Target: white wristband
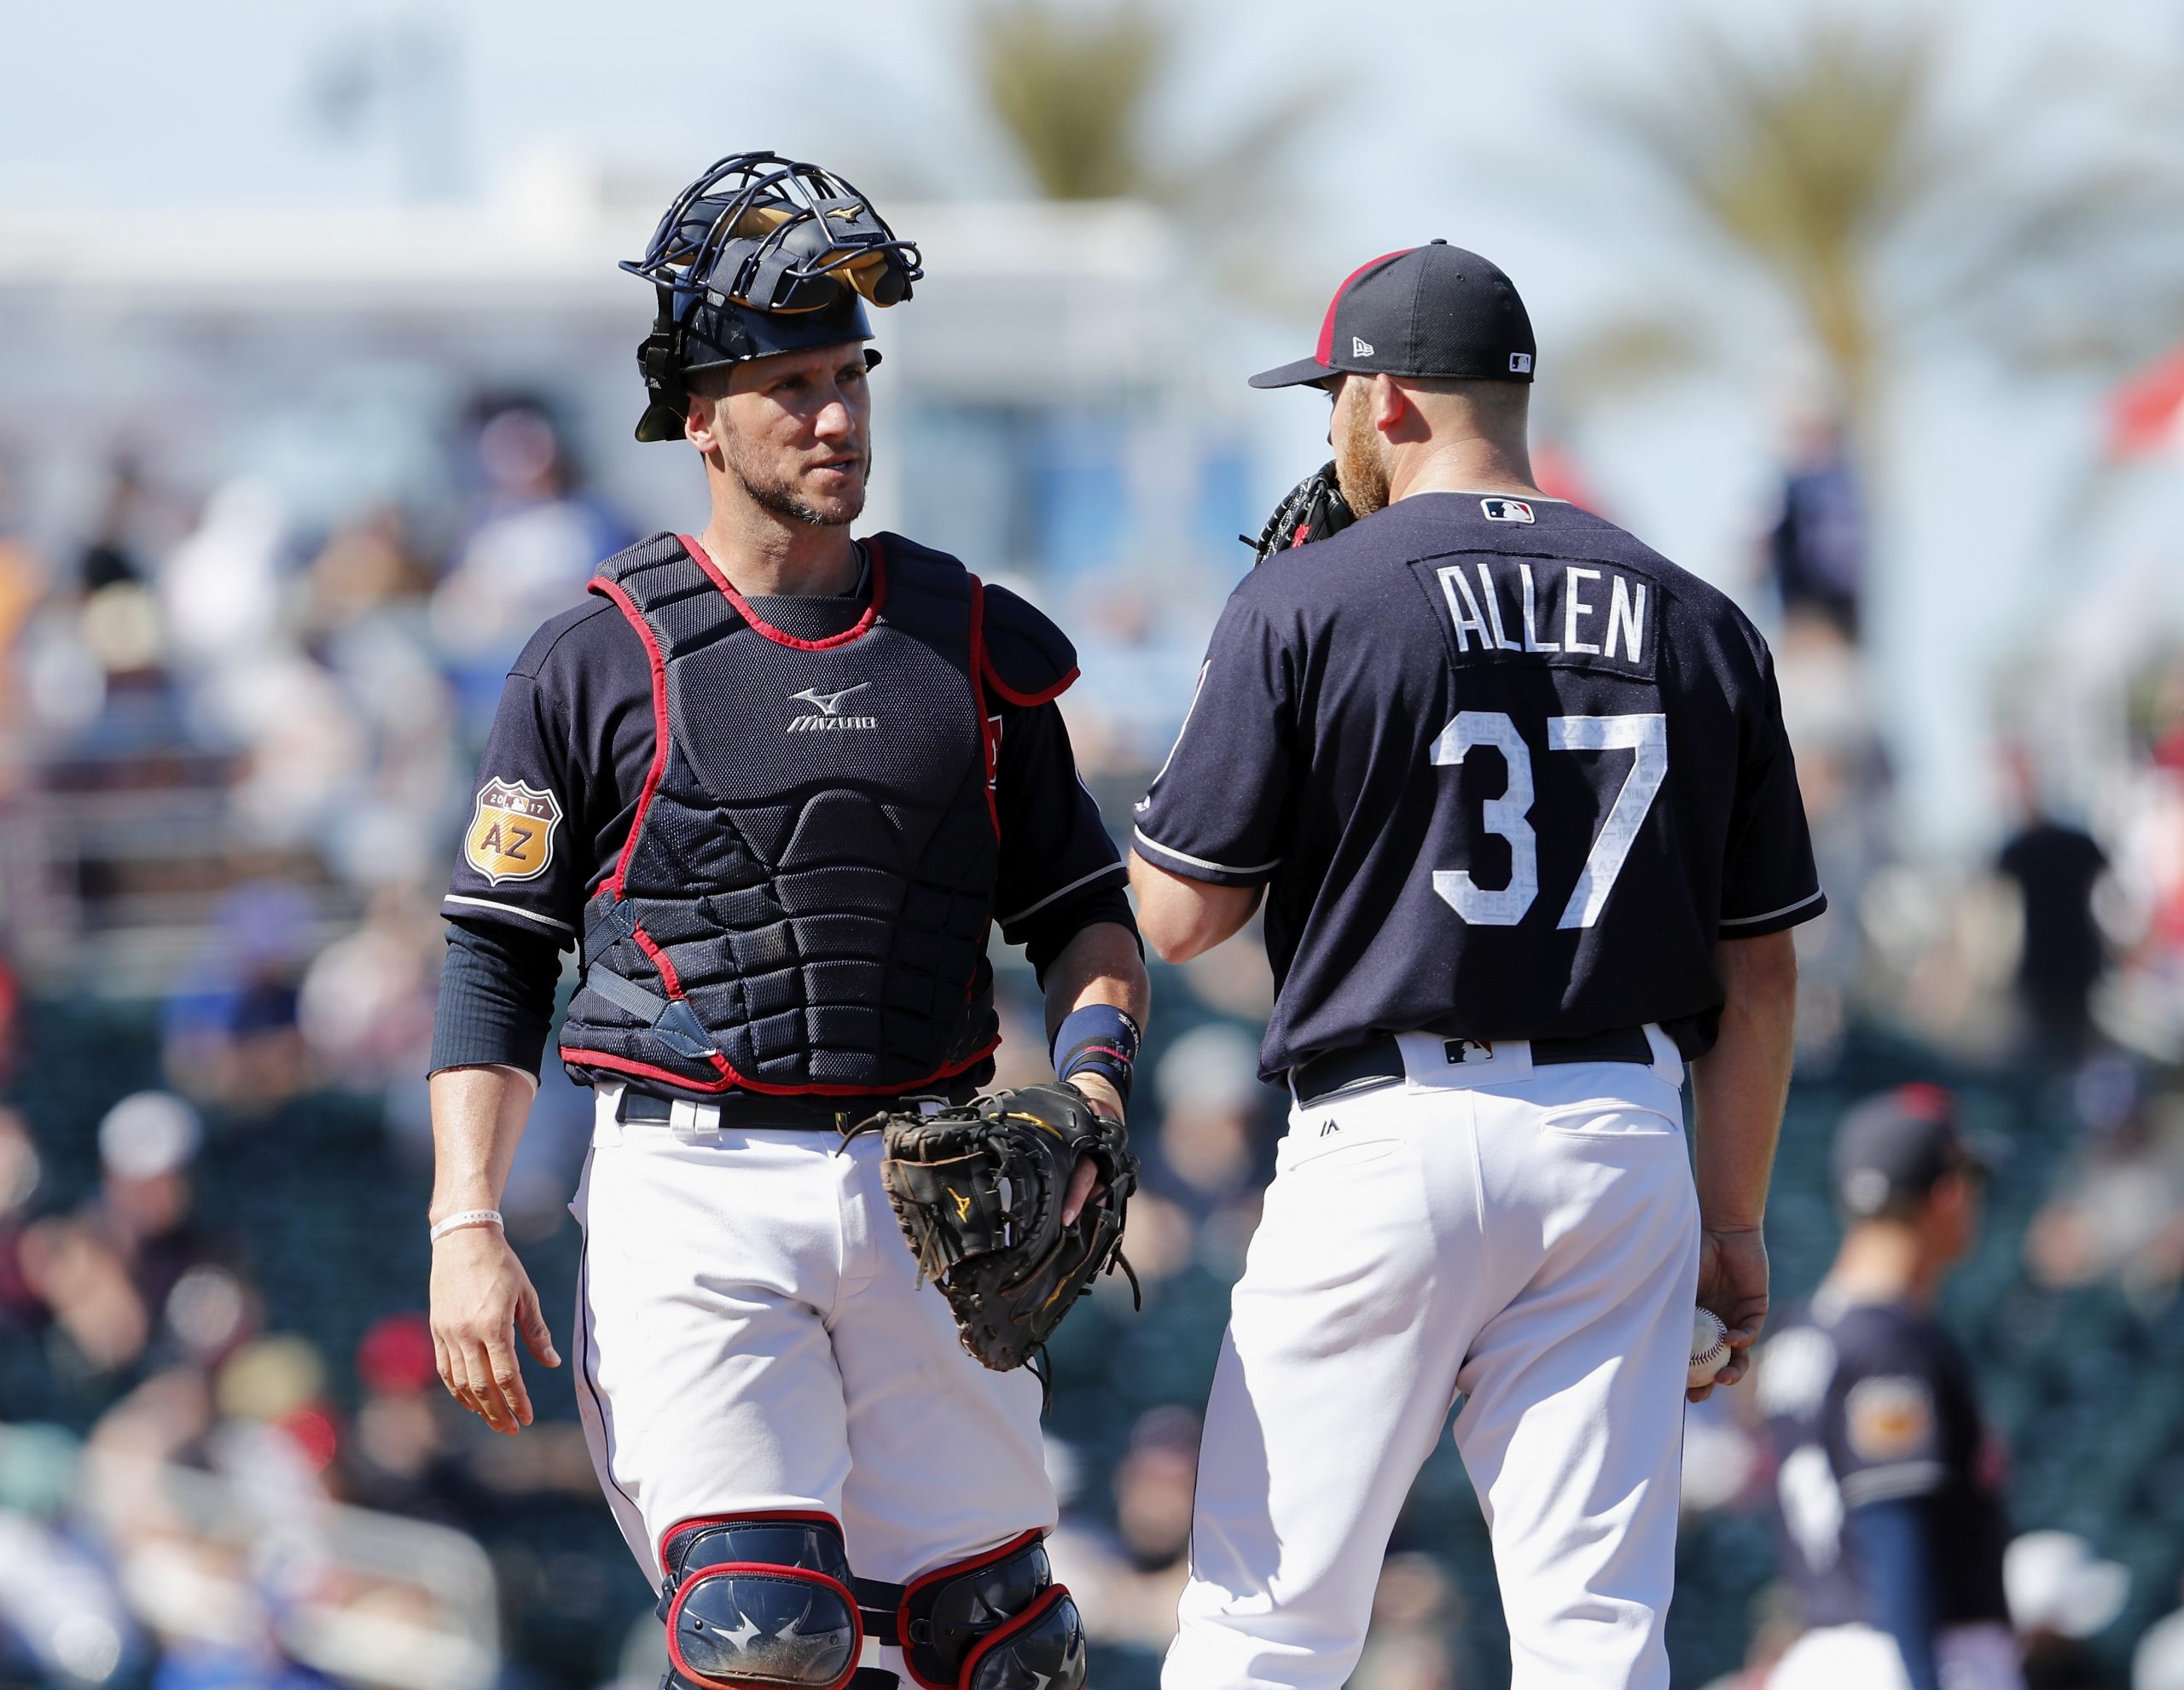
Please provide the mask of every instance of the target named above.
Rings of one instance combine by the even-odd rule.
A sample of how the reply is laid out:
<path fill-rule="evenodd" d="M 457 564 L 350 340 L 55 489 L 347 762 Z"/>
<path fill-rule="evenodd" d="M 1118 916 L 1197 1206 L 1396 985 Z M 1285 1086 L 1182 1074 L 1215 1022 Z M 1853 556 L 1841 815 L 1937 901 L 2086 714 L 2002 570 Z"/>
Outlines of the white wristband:
<path fill-rule="evenodd" d="M 499 1227 L 503 1225 L 503 1216 L 497 1209 L 478 1209 L 459 1211 L 450 1215 L 430 1228 L 429 1242 L 436 1243 L 447 1234 L 462 1228 L 488 1225 Z"/>

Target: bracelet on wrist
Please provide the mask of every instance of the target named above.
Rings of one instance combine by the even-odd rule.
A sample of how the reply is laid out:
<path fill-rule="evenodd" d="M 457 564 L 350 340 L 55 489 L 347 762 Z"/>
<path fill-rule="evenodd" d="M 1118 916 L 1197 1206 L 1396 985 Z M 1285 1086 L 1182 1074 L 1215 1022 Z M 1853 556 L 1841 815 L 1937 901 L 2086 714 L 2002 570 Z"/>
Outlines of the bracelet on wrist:
<path fill-rule="evenodd" d="M 429 1228 L 428 1242 L 436 1243 L 450 1234 L 465 1228 L 489 1226 L 505 1228 L 502 1212 L 495 1209 L 473 1209 L 458 1211 L 447 1216 Z"/>

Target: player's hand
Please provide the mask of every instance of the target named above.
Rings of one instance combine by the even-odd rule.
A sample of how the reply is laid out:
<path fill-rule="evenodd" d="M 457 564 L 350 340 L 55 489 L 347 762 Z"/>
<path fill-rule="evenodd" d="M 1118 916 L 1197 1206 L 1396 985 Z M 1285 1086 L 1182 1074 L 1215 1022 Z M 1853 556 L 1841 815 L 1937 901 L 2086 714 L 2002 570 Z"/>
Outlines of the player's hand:
<path fill-rule="evenodd" d="M 1749 1351 L 1762 1333 L 1769 1307 L 1769 1263 L 1763 1236 L 1759 1228 L 1703 1228 L 1697 1302 L 1715 1313 L 1725 1324 L 1730 1357 L 1711 1385 L 1687 1390 L 1687 1401 L 1704 1402 L 1716 1386 L 1733 1385 L 1750 1370 Z"/>
<path fill-rule="evenodd" d="M 1074 1169 L 1063 1207 L 1061 1220 L 1065 1227 L 1073 1224 L 1085 1205 L 1104 1188 L 1099 1182 L 1099 1164 L 1090 1157 L 1080 1157 Z M 1083 1096 L 1094 1112 L 1109 1120 L 1120 1121 L 1125 1118 L 1120 1097 L 1108 1080 L 1094 1074 L 1079 1074 L 1067 1083 Z"/>
<path fill-rule="evenodd" d="M 535 1288 L 502 1232 L 496 1227 L 470 1227 L 450 1233 L 434 1244 L 430 1286 L 430 1322 L 439 1375 L 452 1396 L 496 1430 L 512 1436 L 532 1420 L 533 1414 L 513 1338 L 519 1330 L 532 1356 L 549 1368 L 561 1365 Z"/>

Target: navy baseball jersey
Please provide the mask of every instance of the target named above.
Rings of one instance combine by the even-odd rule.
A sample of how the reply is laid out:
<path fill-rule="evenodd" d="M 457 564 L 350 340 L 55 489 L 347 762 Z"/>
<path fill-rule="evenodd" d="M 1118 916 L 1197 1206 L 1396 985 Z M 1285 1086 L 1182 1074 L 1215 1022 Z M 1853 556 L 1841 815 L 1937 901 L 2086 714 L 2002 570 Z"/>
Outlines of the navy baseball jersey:
<path fill-rule="evenodd" d="M 1793 1314 L 1763 1345 L 1757 1365 L 1758 1406 L 1767 1420 L 1777 1457 L 1776 1508 L 1782 1573 L 1800 1594 L 1809 1626 L 1873 1623 L 1845 1517 L 1860 1506 L 1916 1497 L 1926 1503 L 1936 1626 L 2007 1620 L 2001 1562 L 2009 1532 L 1999 1494 L 2005 1461 L 1978 1414 L 1968 1362 L 1937 1322 L 1911 1308 L 1896 1304 L 1830 1305 L 1823 1298 Z"/>
<path fill-rule="evenodd" d="M 1716 939 L 1765 935 L 1824 909 L 1768 649 L 1748 620 L 1723 596 L 1605 520 L 1561 502 L 1439 491 L 1408 497 L 1329 538 L 1276 555 L 1246 578 L 1224 607 L 1179 741 L 1137 809 L 1136 846 L 1156 867 L 1214 884 L 1266 886 L 1266 942 L 1280 990 L 1261 1058 L 1266 1077 L 1380 1033 L 1432 1030 L 1484 1039 L 1572 1037 L 1660 1022 L 1690 1056 L 1711 1046 L 1723 994 L 1712 962 Z"/>
<path fill-rule="evenodd" d="M 594 596 L 540 628 L 511 670 L 479 766 L 477 792 L 442 913 L 454 919 L 494 920 L 576 943 L 588 899 L 617 862 L 651 774 L 658 738 L 650 657 L 635 629 L 607 598 Z M 1002 844 L 991 907 L 1008 941 L 1025 945 L 1040 964 L 1089 920 L 1130 921 L 1118 854 L 1077 774 L 1064 722 L 1053 702 L 1023 704 L 991 697 L 989 729 L 996 740 L 992 799 Z M 749 603 L 775 624 L 813 640 L 840 635 L 870 595 L 862 589 L 852 598 L 758 597 Z M 775 734 L 862 725 L 851 695 L 784 700 Z M 988 618 L 1033 615 L 1002 588 L 987 587 Z"/>

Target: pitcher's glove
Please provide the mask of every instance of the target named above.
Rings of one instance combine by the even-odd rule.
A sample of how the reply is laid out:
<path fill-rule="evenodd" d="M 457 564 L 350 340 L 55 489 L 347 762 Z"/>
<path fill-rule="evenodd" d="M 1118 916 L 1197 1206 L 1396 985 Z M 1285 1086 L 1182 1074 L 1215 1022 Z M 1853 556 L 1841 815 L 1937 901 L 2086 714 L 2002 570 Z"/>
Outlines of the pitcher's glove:
<path fill-rule="evenodd" d="M 990 1369 L 1003 1372 L 1027 1363 L 1098 1274 L 1119 1263 L 1124 1210 L 1139 1170 L 1123 1125 L 1097 1115 L 1072 1086 L 1048 1083 L 1003 1092 L 930 1115 L 891 1114 L 883 1124 L 885 1188 L 924 1277 L 936 1280 L 956 1314 L 964 1349 Z M 1094 1158 L 1102 1182 L 1070 1226 L 1061 1224 L 1063 1205 L 1079 1154 Z"/>
<path fill-rule="evenodd" d="M 1254 549 L 1254 567 L 1277 552 L 1329 537 L 1356 520 L 1339 489 L 1335 464 L 1331 461 L 1300 481 L 1282 498 L 1256 542 L 1238 537 Z"/>

